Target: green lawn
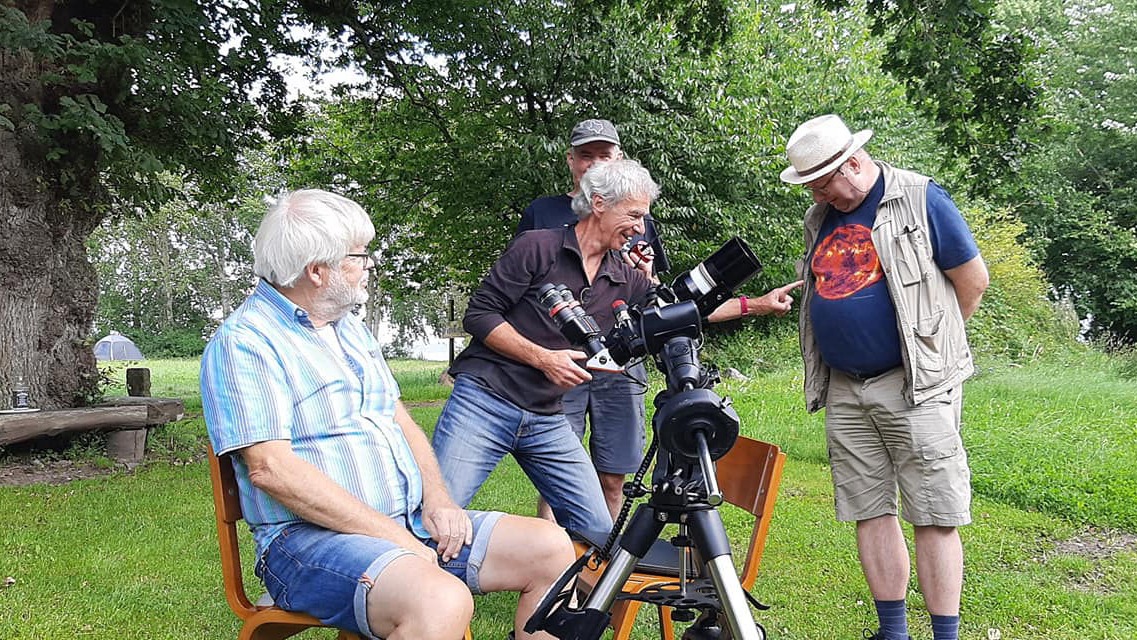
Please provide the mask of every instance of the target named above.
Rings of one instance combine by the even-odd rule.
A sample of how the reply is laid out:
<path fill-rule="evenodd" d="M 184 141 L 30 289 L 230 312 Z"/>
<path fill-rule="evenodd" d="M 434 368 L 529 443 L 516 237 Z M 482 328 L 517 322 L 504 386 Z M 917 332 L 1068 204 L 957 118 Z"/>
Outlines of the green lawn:
<path fill-rule="evenodd" d="M 967 562 L 962 631 L 964 638 L 1022 638 L 1128 640 L 1137 637 L 1137 498 L 1137 382 L 1119 376 L 1109 361 L 1091 356 L 1081 361 L 984 371 L 967 385 L 964 418 L 976 489 L 975 524 L 963 530 Z M 238 627 L 222 596 L 207 468 L 200 456 L 204 433 L 196 387 L 196 361 L 151 361 L 154 395 L 185 397 L 190 419 L 154 433 L 152 461 L 135 471 L 61 485 L 0 488 L 0 586 L 9 575 L 15 582 L 0 589 L 0 639 L 234 638 Z M 875 625 L 871 601 L 856 562 L 852 526 L 834 522 L 821 417 L 802 410 L 800 374 L 790 370 L 722 384 L 717 391 L 733 398 L 747 435 L 782 444 L 789 458 L 756 595 L 774 608 L 757 616 L 774 639 L 859 638 L 861 628 Z M 436 383 L 442 366 L 435 363 L 392 363 L 414 417 L 428 429 L 435 423 L 447 388 Z M 514 462 L 507 459 L 478 497 L 474 506 L 532 514 L 536 495 Z M 513 598 L 502 595 L 480 598 L 473 629 L 476 638 L 503 638 L 508 628 Z M 931 638 L 914 579 L 910 593 L 915 639 Z M 733 539 L 740 539 L 739 518 L 728 510 L 724 513 Z M 655 625 L 642 618 L 636 637 L 652 638 Z"/>

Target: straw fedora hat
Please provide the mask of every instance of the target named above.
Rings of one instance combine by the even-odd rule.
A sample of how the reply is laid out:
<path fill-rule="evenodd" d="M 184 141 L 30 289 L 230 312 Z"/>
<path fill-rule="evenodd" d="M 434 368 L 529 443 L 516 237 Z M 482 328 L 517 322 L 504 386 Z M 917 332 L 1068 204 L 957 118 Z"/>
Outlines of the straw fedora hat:
<path fill-rule="evenodd" d="M 791 166 L 782 171 L 780 175 L 781 180 L 790 184 L 804 184 L 815 180 L 835 170 L 867 142 L 873 135 L 872 130 L 864 129 L 853 135 L 840 117 L 830 114 L 812 119 L 802 124 L 793 132 L 786 145 L 786 154 Z"/>

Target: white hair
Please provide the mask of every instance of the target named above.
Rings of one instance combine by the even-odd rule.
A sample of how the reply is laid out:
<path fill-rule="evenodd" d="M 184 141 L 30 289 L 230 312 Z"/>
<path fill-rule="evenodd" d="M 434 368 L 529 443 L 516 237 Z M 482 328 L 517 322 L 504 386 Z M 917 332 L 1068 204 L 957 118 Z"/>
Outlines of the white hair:
<path fill-rule="evenodd" d="M 596 163 L 581 177 L 579 193 L 573 197 L 571 208 L 582 221 L 593 212 L 593 196 L 597 195 L 609 206 L 614 205 L 630 197 L 637 196 L 647 196 L 652 203 L 659 197 L 660 187 L 651 177 L 648 171 L 633 159 L 618 159 L 613 161 Z"/>
<path fill-rule="evenodd" d="M 354 246 L 367 245 L 375 237 L 374 226 L 362 207 L 348 198 L 319 189 L 305 189 L 283 194 L 267 212 L 259 227 L 254 240 L 254 274 L 279 287 L 293 287 L 309 264 L 338 264 Z"/>

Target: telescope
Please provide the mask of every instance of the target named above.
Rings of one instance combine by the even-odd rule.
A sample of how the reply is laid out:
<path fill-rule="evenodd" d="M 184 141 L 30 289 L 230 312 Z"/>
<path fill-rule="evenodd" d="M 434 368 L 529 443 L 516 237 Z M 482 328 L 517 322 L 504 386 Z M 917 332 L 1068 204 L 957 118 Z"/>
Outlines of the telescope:
<path fill-rule="evenodd" d="M 590 355 L 590 360 L 623 366 L 634 359 L 651 357 L 666 379 L 666 386 L 656 397 L 652 427 L 655 439 L 633 481 L 625 486 L 626 504 L 602 549 L 595 546 L 575 562 L 548 591 L 525 626 L 527 632 L 545 631 L 562 640 L 599 640 L 611 617 L 610 611 L 628 578 L 668 523 L 680 525 L 679 539 L 689 540 L 713 586 L 712 592 L 676 601 L 672 594 L 656 592 L 626 596 L 688 612 L 697 610 L 703 614 L 683 638 L 730 638 L 736 640 L 765 640 L 765 630 L 754 621 L 731 559 L 729 541 L 716 507 L 724 500 L 716 481 L 714 462 L 727 453 L 737 439 L 740 421 L 730 402 L 712 391 L 719 379 L 717 370 L 703 366 L 698 358 L 704 320 L 742 284 L 761 271 L 761 265 L 746 242 L 735 236 L 695 268 L 677 277 L 671 286 L 656 285 L 641 304 L 613 303 L 616 324 L 605 336 L 564 285 L 545 284 L 539 291 L 540 300 L 567 339 Z M 595 555 L 609 562 L 583 603 L 575 603 L 574 579 Z M 650 494 L 649 500 L 639 506 L 624 528 L 632 498 Z M 652 461 L 656 462 L 650 490 L 643 487 L 641 481 Z M 685 559 L 680 576 L 681 592 L 687 578 Z M 619 536 L 617 550 L 608 557 Z"/>

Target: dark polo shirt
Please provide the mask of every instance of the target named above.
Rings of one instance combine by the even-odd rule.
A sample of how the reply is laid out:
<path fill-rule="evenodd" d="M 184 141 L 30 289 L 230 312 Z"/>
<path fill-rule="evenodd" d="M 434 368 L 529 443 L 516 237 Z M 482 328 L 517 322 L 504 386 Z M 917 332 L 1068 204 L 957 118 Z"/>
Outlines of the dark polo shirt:
<path fill-rule="evenodd" d="M 640 272 L 624 263 L 617 252 L 607 251 L 593 283 L 587 282 L 574 226 L 528 231 L 517 236 L 494 265 L 470 300 L 464 319 L 464 329 L 474 337 L 469 346 L 461 352 L 449 370 L 451 375 L 468 374 L 499 395 L 526 410 L 546 415 L 560 412 L 563 389 L 551 383 L 541 370 L 497 353 L 483 344 L 485 337 L 502 322 L 507 322 L 525 338 L 550 350 L 576 348 L 568 342 L 538 300 L 538 289 L 545 284 L 566 285 L 606 335 L 615 323 L 611 303 L 620 298 L 631 304 L 640 304 L 652 283 Z"/>

